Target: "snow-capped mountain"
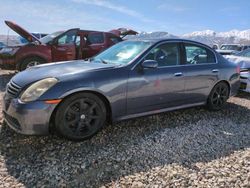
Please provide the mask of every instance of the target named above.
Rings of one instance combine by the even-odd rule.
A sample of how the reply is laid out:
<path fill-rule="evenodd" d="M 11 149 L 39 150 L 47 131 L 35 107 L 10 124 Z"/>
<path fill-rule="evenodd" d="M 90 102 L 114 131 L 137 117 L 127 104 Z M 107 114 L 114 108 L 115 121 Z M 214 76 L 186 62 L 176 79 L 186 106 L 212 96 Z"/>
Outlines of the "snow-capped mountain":
<path fill-rule="evenodd" d="M 184 33 L 183 37 L 189 37 L 187 38 L 192 37 L 202 36 L 205 37 L 214 37 L 216 34 L 216 32 L 212 30 L 205 30 L 203 31 L 196 31 L 191 33 L 185 34 Z"/>
<path fill-rule="evenodd" d="M 148 38 L 146 39 L 150 38 L 148 39 L 153 38 L 178 38 L 178 37 L 167 32 L 162 31 L 161 33 L 161 31 L 153 32 L 145 32 L 141 31 L 143 32 L 138 32 L 138 34 L 136 35 L 129 35 L 125 38 L 130 39 L 139 39 Z"/>
<path fill-rule="evenodd" d="M 226 38 L 235 37 L 239 39 L 243 39 L 250 40 L 250 28 L 249 30 L 245 30 L 241 31 L 237 30 L 233 30 L 226 32 L 218 32 L 218 33 L 212 30 L 196 31 L 188 34 L 184 34 L 183 37 L 195 37 L 199 36 L 208 37 L 222 37 Z"/>
<path fill-rule="evenodd" d="M 215 44 L 230 43 L 231 43 L 250 44 L 250 29 L 241 31 L 237 30 L 233 30 L 226 32 L 216 32 L 212 30 L 197 31 L 190 33 L 182 35 L 183 39 L 184 38 L 195 40 L 200 42 L 205 43 L 209 45 Z"/>
<path fill-rule="evenodd" d="M 227 44 L 232 43 L 246 44 L 250 45 L 250 28 L 249 30 L 245 30 L 241 31 L 237 30 L 233 30 L 226 32 L 218 32 L 211 30 L 197 31 L 179 36 L 171 34 L 167 32 L 139 32 L 139 34 L 135 36 L 130 36 L 126 38 L 132 39 L 137 38 L 184 38 L 193 40 L 204 43 L 211 46 L 214 44 L 218 44 L 219 45 L 227 43 Z"/>
<path fill-rule="evenodd" d="M 237 30 L 232 30 L 228 32 L 220 32 L 219 31 L 218 36 L 225 37 L 237 37 L 241 39 L 243 39 L 250 40 L 250 29 L 241 31 Z"/>

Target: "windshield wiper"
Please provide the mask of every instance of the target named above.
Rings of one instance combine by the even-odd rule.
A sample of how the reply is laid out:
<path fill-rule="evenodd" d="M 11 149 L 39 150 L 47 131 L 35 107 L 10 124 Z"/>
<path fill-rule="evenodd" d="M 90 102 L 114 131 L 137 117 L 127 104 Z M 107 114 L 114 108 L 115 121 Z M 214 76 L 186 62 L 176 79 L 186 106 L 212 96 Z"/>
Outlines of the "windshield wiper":
<path fill-rule="evenodd" d="M 89 62 L 96 61 L 98 61 L 104 64 L 108 64 L 108 62 L 100 58 L 101 59 L 96 59 L 92 57 L 88 59 Z"/>
<path fill-rule="evenodd" d="M 100 59 L 101 62 L 105 64 L 108 64 L 108 62 L 102 59 Z"/>
<path fill-rule="evenodd" d="M 92 57 L 90 58 L 86 58 L 85 60 L 90 62 L 93 61 L 94 58 Z"/>

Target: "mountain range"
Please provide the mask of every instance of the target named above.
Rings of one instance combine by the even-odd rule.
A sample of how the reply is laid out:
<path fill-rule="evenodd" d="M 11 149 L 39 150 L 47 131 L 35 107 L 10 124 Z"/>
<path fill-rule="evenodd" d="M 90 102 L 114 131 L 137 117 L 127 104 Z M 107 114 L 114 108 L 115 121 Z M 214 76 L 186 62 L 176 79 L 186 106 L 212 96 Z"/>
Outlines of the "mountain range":
<path fill-rule="evenodd" d="M 227 43 L 228 44 L 236 43 L 243 44 L 249 44 L 250 46 L 250 29 L 246 30 L 242 30 L 244 31 L 237 30 L 233 30 L 226 32 L 218 32 L 211 30 L 197 31 L 178 36 L 178 35 L 171 34 L 167 32 L 139 32 L 139 34 L 135 36 L 131 36 L 127 38 L 183 38 L 193 40 L 204 43 L 211 46 L 214 44 L 218 44 L 219 45 Z"/>
<path fill-rule="evenodd" d="M 195 40 L 209 45 L 215 44 L 219 44 L 220 45 L 223 43 L 233 43 L 246 44 L 250 44 L 250 29 L 246 30 L 242 30 L 244 31 L 237 30 L 233 30 L 226 32 L 216 32 L 212 30 L 197 31 L 190 33 L 182 35 L 183 39 L 184 38 Z"/>

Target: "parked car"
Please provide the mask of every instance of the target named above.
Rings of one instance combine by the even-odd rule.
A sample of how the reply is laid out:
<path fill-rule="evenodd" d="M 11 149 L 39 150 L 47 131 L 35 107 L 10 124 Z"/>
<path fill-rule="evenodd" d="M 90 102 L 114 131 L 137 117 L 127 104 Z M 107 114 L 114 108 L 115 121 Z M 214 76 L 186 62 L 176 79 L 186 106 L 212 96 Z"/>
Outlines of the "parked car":
<path fill-rule="evenodd" d="M 39 39 L 44 37 L 49 34 L 41 33 L 31 33 L 32 35 Z M 30 42 L 26 39 L 20 36 L 19 41 L 21 42 L 19 43 L 25 44 Z"/>
<path fill-rule="evenodd" d="M 0 50 L 6 46 L 3 42 L 0 42 Z"/>
<path fill-rule="evenodd" d="M 250 45 L 243 45 L 241 51 L 242 49 L 242 51 L 247 49 L 250 48 Z"/>
<path fill-rule="evenodd" d="M 220 48 L 221 49 L 215 50 L 222 55 L 230 55 L 238 52 L 241 51 L 242 47 L 240 44 L 222 44 Z"/>
<path fill-rule="evenodd" d="M 226 58 L 230 61 L 234 62 L 240 66 L 240 76 L 241 84 L 240 88 L 241 90 L 246 92 L 250 92 L 250 48 L 247 49 L 239 53 L 234 55 L 226 56 Z"/>
<path fill-rule="evenodd" d="M 32 66 L 45 63 L 72 60 L 89 58 L 95 55 L 109 47 L 123 40 L 120 36 L 135 34 L 136 32 L 132 30 L 128 30 L 124 32 L 120 29 L 108 32 L 81 30 L 77 28 L 64 31 L 59 31 L 48 35 L 40 39 L 30 33 L 16 24 L 9 21 L 4 21 L 8 26 L 29 42 L 28 44 L 6 48 L 0 52 L 0 67 L 6 69 L 16 69 L 20 71 Z"/>
<path fill-rule="evenodd" d="M 19 73 L 12 78 L 8 85 L 4 98 L 4 105 L 3 110 L 5 119 L 8 125 L 17 132 L 30 135 L 41 134 L 48 134 L 52 129 L 68 139 L 81 140 L 89 138 L 99 131 L 106 122 L 112 122 L 184 108 L 205 105 L 212 110 L 221 110 L 229 97 L 237 93 L 239 86 L 239 68 L 233 63 L 229 62 L 211 48 L 198 42 L 178 39 L 142 40 L 128 40 L 114 45 L 88 61 L 82 60 L 41 65 L 36 66 Z"/>

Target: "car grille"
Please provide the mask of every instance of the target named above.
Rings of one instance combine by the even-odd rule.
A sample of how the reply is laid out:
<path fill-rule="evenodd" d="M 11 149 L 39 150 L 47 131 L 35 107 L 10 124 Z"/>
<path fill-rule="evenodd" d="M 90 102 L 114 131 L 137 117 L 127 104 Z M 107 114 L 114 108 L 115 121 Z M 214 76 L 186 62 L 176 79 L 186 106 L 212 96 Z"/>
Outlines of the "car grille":
<path fill-rule="evenodd" d="M 13 98 L 17 97 L 20 91 L 21 91 L 21 87 L 17 85 L 17 84 L 12 81 L 10 81 L 7 85 L 6 92 L 9 96 Z"/>

